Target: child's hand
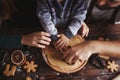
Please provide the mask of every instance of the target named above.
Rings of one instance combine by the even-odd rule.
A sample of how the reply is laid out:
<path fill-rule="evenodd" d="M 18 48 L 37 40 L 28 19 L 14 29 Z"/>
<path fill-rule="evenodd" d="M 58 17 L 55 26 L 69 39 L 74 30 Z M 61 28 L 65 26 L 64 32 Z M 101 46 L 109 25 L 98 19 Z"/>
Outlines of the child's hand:
<path fill-rule="evenodd" d="M 82 25 L 82 37 L 86 37 L 85 36 L 87 37 L 89 32 L 89 29 L 85 22 L 83 22 Z"/>
<path fill-rule="evenodd" d="M 63 34 L 59 34 L 61 35 L 57 35 L 59 39 L 54 43 L 54 45 L 56 49 L 62 51 L 68 46 L 69 38 L 68 38 Z"/>

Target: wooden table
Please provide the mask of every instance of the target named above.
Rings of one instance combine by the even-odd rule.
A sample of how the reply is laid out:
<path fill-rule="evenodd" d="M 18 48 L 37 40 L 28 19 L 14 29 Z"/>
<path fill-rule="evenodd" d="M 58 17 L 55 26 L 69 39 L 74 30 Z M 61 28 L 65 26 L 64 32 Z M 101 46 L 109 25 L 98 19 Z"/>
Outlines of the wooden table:
<path fill-rule="evenodd" d="M 55 71 L 48 66 L 43 59 L 41 55 L 41 53 L 40 49 L 32 48 L 27 50 L 25 50 L 21 49 L 27 57 L 27 61 L 34 61 L 36 65 L 37 64 L 38 66 L 37 71 L 35 73 L 31 72 L 30 73 L 26 73 L 26 70 L 23 69 L 23 66 L 19 67 L 16 68 L 18 68 L 14 76 L 15 77 L 9 77 L 1 76 L 0 78 L 4 80 L 23 80 L 28 76 L 32 78 L 34 80 L 92 80 L 90 79 L 95 80 L 110 80 L 118 74 L 119 74 L 120 70 L 120 67 L 119 67 L 117 72 L 111 72 L 107 69 L 105 68 L 99 69 L 94 66 L 92 66 L 89 62 L 79 71 L 74 73 L 68 74 L 63 74 L 56 71 Z M 1 51 L 3 52 L 7 55 L 4 57 L 6 57 L 4 62 L 2 66 L 1 67 L 2 71 L 1 69 L 2 73 L 4 69 L 5 71 L 5 66 L 4 64 L 8 64 L 8 63 L 12 65 L 10 66 L 14 65 L 10 62 L 10 55 L 12 51 L 16 50 L 17 49 L 10 49 L 12 50 Z M 116 63 L 120 65 L 120 59 L 115 58 L 111 58 L 110 60 L 114 60 Z"/>
<path fill-rule="evenodd" d="M 32 73 L 27 74 L 23 68 L 21 67 L 23 66 L 19 67 L 18 68 L 14 76 L 15 77 L 6 77 L 3 75 L 2 75 L 5 65 L 5 63 L 10 63 L 12 67 L 13 64 L 11 64 L 10 59 L 10 53 L 15 50 L 17 49 L 0 50 L 1 55 L 2 53 L 6 54 L 5 57 L 6 57 L 5 61 L 0 63 L 1 69 L 1 74 L 0 79 L 5 80 L 25 80 L 26 77 L 29 76 L 34 80 L 110 80 L 114 77 L 120 73 L 120 67 L 119 67 L 118 66 L 118 71 L 114 72 L 110 72 L 109 70 L 105 68 L 101 69 L 96 68 L 96 67 L 91 65 L 88 60 L 88 63 L 79 71 L 74 73 L 68 74 L 58 73 L 60 72 L 55 71 L 48 66 L 43 59 L 41 55 L 41 50 L 37 48 L 27 48 L 29 47 L 20 49 L 21 50 L 24 52 L 27 57 L 27 60 L 30 61 L 34 61 L 36 65 L 37 63 L 38 65 L 38 67 L 36 72 L 34 73 L 30 72 Z M 14 29 L 16 30 L 11 30 L 12 34 L 17 33 L 23 34 L 23 32 L 25 32 L 24 34 L 36 31 L 36 30 L 39 31 L 38 29 L 34 30 L 35 29 L 30 30 L 30 32 L 25 31 L 25 29 Z M 113 60 L 120 66 L 120 60 L 120 59 L 115 58 L 111 58 L 108 60 Z M 107 34 L 105 30 L 105 28 L 101 28 L 100 30 L 105 34 L 104 36 L 102 33 L 102 35 L 105 37 Z M 93 33 L 89 35 L 93 37 Z M 111 40 L 113 40 L 116 38 L 111 38 Z M 116 34 L 112 34 L 110 35 L 114 35 Z M 101 33 L 100 35 L 98 36 L 101 36 Z M 2 56 L 1 58 L 3 58 Z M 105 61 L 107 61 L 106 59 Z"/>

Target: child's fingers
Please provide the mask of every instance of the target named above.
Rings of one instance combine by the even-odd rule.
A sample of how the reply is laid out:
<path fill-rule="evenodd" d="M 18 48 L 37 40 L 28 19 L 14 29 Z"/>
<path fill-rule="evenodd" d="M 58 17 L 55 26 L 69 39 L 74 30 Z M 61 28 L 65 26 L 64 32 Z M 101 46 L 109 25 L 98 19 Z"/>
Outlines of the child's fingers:
<path fill-rule="evenodd" d="M 89 32 L 87 32 L 86 37 L 87 37 Z"/>
<path fill-rule="evenodd" d="M 57 35 L 58 38 L 62 37 L 61 36 L 61 34 Z"/>
<path fill-rule="evenodd" d="M 59 49 L 62 53 L 64 51 L 65 43 L 61 45 Z"/>
<path fill-rule="evenodd" d="M 88 36 L 89 32 L 89 28 L 87 28 L 86 38 Z"/>
<path fill-rule="evenodd" d="M 85 36 L 87 37 L 88 36 L 88 32 L 87 30 Z"/>
<path fill-rule="evenodd" d="M 89 28 L 88 27 L 84 27 L 82 34 L 82 37 L 86 36 L 87 37 L 89 32 Z"/>
<path fill-rule="evenodd" d="M 62 47 L 64 43 L 64 41 L 62 41 L 56 45 L 56 47 L 59 51 L 61 47 Z"/>
<path fill-rule="evenodd" d="M 86 33 L 84 30 L 82 33 L 82 37 L 83 37 L 87 34 Z"/>
<path fill-rule="evenodd" d="M 57 45 L 63 41 L 61 40 L 63 39 L 59 38 L 56 43 L 56 45 Z"/>
<path fill-rule="evenodd" d="M 61 50 L 59 51 L 63 52 L 67 50 L 67 49 L 71 47 L 69 46 L 65 43 L 65 44 Z"/>

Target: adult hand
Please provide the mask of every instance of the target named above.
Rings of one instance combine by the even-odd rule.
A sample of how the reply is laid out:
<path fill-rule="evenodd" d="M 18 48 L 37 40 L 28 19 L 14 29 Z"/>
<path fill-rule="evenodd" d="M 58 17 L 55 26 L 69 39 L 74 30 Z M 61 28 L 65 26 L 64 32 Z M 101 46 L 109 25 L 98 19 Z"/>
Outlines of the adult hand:
<path fill-rule="evenodd" d="M 83 42 L 70 48 L 64 51 L 66 52 L 63 52 L 63 57 L 65 61 L 66 62 L 70 64 L 74 64 L 78 59 L 81 61 L 85 60 L 89 60 L 88 59 L 92 54 L 94 49 L 92 47 L 89 43 L 90 42 Z"/>
<path fill-rule="evenodd" d="M 45 32 L 35 32 L 27 35 L 23 35 L 22 38 L 21 42 L 23 45 L 34 46 L 40 48 L 44 48 L 48 45 L 50 45 L 51 39 L 50 38 L 50 34 L 49 34 Z"/>

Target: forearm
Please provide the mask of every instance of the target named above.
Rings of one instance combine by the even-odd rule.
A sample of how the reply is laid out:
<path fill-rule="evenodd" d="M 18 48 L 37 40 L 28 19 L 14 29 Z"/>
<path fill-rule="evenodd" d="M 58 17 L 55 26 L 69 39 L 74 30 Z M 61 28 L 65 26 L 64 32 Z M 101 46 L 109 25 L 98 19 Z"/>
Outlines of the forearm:
<path fill-rule="evenodd" d="M 92 52 L 97 53 L 101 55 L 105 55 L 113 57 L 120 57 L 120 41 L 90 41 L 90 44 L 95 47 L 93 47 L 94 51 Z"/>
<path fill-rule="evenodd" d="M 52 21 L 43 19 L 39 19 L 41 20 L 41 23 L 45 31 L 52 35 L 56 35 L 58 32 L 54 25 Z"/>
<path fill-rule="evenodd" d="M 54 22 L 53 24 L 52 19 L 49 13 L 38 13 L 39 16 L 38 17 L 40 20 L 41 24 L 45 31 L 51 34 L 52 35 L 56 35 L 58 32 L 56 28 L 55 27 Z"/>
<path fill-rule="evenodd" d="M 52 35 L 56 35 L 58 32 L 52 20 L 51 12 L 50 14 L 48 7 L 47 9 L 47 5 L 48 3 L 44 0 L 38 0 L 37 4 L 38 2 L 37 9 L 37 15 L 40 21 L 42 26 L 46 32 L 50 33 Z"/>
<path fill-rule="evenodd" d="M 87 5 L 86 5 L 86 1 L 84 0 L 84 1 L 80 1 L 80 3 L 77 6 L 79 6 L 76 9 L 73 15 L 70 17 L 71 22 L 70 23 L 68 27 L 68 29 L 72 33 L 72 35 L 76 35 L 79 29 L 81 28 L 82 24 L 83 21 L 85 20 L 86 17 L 86 13 L 87 13 Z M 80 4 L 81 3 L 81 4 Z"/>

